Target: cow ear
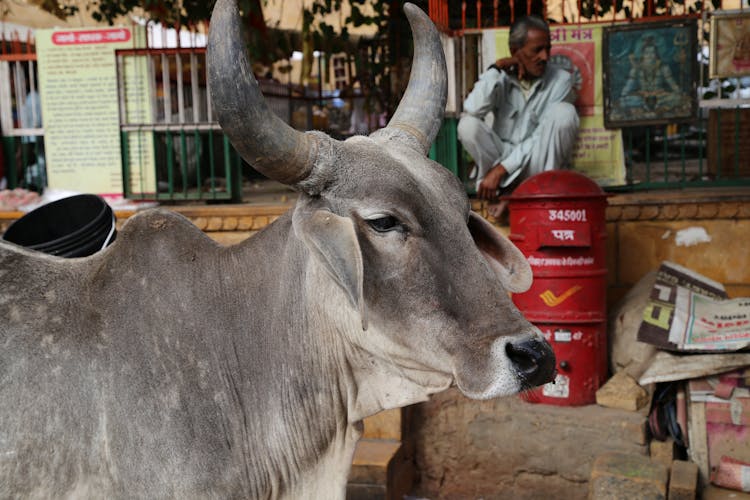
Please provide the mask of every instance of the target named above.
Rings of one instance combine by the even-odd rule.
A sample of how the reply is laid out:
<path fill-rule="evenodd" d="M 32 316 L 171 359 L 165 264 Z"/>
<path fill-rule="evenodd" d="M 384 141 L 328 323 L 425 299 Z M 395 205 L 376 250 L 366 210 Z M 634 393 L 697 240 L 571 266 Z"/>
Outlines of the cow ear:
<path fill-rule="evenodd" d="M 493 226 L 479 215 L 472 211 L 469 218 L 468 226 L 475 243 L 491 267 L 498 276 L 506 289 L 515 293 L 524 292 L 530 288 L 532 281 L 532 274 L 531 269 L 525 257 L 516 246 Z"/>
<path fill-rule="evenodd" d="M 318 258 L 324 267 L 347 294 L 352 304 L 360 313 L 363 330 L 367 328 L 366 311 L 363 296 L 363 259 L 353 221 L 348 218 L 342 217 L 325 210 L 317 210 L 308 217 L 301 218 L 298 223 L 302 239 L 314 256 Z"/>

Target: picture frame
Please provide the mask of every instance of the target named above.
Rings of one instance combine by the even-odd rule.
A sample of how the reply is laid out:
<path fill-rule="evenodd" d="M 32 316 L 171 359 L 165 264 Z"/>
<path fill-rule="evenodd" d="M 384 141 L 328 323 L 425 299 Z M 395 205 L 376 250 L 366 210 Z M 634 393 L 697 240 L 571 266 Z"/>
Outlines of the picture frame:
<path fill-rule="evenodd" d="M 737 77 L 750 75 L 750 10 L 735 10 L 733 11 L 718 11 L 712 14 L 710 22 L 709 78 L 718 78 Z"/>
<path fill-rule="evenodd" d="M 632 23 L 615 25 L 604 28 L 602 49 L 603 73 L 604 124 L 606 128 L 614 128 L 675 123 L 696 119 L 698 106 L 697 93 L 698 68 L 695 53 L 697 45 L 697 19 L 679 19 L 666 21 Z"/>

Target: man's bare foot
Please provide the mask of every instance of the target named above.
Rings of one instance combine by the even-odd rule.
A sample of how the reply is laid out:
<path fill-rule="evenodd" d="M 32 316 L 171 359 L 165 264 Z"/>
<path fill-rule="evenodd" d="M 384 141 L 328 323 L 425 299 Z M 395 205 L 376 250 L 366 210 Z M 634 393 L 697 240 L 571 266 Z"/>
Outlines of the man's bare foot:
<path fill-rule="evenodd" d="M 501 200 L 496 204 L 492 204 L 487 207 L 488 214 L 498 220 L 501 218 L 506 209 L 508 204 L 508 200 Z"/>

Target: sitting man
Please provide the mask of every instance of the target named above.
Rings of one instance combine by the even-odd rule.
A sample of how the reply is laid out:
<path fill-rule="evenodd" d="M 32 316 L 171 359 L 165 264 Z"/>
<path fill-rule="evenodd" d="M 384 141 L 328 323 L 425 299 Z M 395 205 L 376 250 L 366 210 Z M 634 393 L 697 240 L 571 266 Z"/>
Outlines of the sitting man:
<path fill-rule="evenodd" d="M 510 57 L 499 59 L 482 74 L 464 103 L 464 112 L 458 124 L 458 138 L 477 164 L 477 197 L 495 201 L 502 192 L 509 192 L 521 180 L 539 172 L 566 167 L 570 160 L 577 135 L 579 119 L 573 104 L 576 97 L 571 74 L 563 69 L 547 65 L 550 55 L 550 31 L 546 22 L 535 16 L 527 16 L 516 21 L 511 28 L 509 38 Z M 488 212 L 497 219 L 503 213 L 506 203 L 489 205 Z M 490 112 L 493 120 L 490 127 L 484 119 Z"/>

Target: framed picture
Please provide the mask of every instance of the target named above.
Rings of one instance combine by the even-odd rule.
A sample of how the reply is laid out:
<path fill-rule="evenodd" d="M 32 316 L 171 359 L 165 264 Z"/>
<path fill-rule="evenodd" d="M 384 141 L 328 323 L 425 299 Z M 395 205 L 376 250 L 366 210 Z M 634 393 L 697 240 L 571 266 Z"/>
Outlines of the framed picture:
<path fill-rule="evenodd" d="M 668 21 L 633 23 L 606 27 L 603 33 L 603 71 L 604 125 L 608 128 L 674 123 L 694 119 L 697 113 L 697 23 L 694 18 Z"/>
<path fill-rule="evenodd" d="M 750 75 L 750 10 L 742 11 L 718 11 L 711 16 L 710 26 L 709 78 L 720 78 Z"/>

